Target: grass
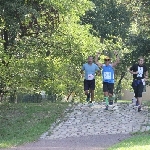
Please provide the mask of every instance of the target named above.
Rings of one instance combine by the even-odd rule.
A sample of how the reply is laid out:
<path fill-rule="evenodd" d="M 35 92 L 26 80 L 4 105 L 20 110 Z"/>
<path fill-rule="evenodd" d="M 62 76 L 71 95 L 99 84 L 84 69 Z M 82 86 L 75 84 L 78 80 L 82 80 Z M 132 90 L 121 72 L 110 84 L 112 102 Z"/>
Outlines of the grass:
<path fill-rule="evenodd" d="M 131 100 L 117 100 L 118 103 L 131 103 Z"/>
<path fill-rule="evenodd" d="M 134 136 L 119 143 L 115 145 L 108 149 L 109 150 L 150 150 L 150 133 L 146 132 L 148 133 L 144 132 L 146 133 L 139 133 L 136 135 L 134 135 Z"/>
<path fill-rule="evenodd" d="M 108 149 L 109 150 L 150 150 L 150 131 L 146 131 L 148 132 L 140 133 L 142 132 L 137 132 L 136 134 L 132 134 L 134 135 L 130 138 L 116 144 Z M 144 104 L 148 106 L 150 108 L 150 102 L 144 101 Z M 148 110 L 150 111 L 150 110 L 149 108 Z"/>
<path fill-rule="evenodd" d="M 49 129 L 50 125 L 55 122 L 58 118 L 63 118 L 65 114 L 64 115 L 64 110 L 68 107 L 68 103 L 60 103 L 62 102 L 56 103 L 47 102 L 43 103 L 29 103 L 9 104 L 1 104 L 0 107 L 0 148 L 6 148 L 23 144 L 24 143 L 31 142 L 37 140 L 40 136 L 42 134 Z"/>

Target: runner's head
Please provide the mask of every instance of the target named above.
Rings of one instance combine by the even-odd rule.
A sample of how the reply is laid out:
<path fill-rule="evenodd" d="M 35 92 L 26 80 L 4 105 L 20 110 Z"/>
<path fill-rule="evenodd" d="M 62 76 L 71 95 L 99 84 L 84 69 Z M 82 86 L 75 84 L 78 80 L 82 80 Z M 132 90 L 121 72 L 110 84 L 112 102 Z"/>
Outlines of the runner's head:
<path fill-rule="evenodd" d="M 140 56 L 138 59 L 138 63 L 139 65 L 143 65 L 144 63 L 144 57 Z"/>
<path fill-rule="evenodd" d="M 93 56 L 88 56 L 88 64 L 92 64 L 93 62 Z"/>
<path fill-rule="evenodd" d="M 111 59 L 107 56 L 105 56 L 104 61 L 107 66 L 109 64 Z"/>

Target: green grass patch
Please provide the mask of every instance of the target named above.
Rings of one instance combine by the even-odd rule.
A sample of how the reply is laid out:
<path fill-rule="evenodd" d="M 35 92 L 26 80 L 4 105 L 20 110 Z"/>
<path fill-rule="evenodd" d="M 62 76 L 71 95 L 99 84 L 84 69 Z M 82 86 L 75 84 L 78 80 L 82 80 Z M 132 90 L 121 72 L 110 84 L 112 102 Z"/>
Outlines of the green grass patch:
<path fill-rule="evenodd" d="M 29 103 L 9 104 L 1 104 L 0 107 L 0 148 L 4 148 L 14 146 L 33 141 L 37 140 L 40 136 L 42 134 L 49 129 L 51 124 L 55 122 L 58 118 L 63 118 L 65 114 L 64 115 L 64 110 L 67 108 L 69 103 L 60 103 L 62 102 L 56 103 L 46 102 L 44 103 Z"/>
<path fill-rule="evenodd" d="M 117 100 L 118 103 L 131 103 L 131 100 Z"/>
<path fill-rule="evenodd" d="M 139 134 L 134 136 L 119 143 L 115 145 L 108 149 L 109 150 L 150 150 L 150 134 L 146 133 L 139 133 Z"/>

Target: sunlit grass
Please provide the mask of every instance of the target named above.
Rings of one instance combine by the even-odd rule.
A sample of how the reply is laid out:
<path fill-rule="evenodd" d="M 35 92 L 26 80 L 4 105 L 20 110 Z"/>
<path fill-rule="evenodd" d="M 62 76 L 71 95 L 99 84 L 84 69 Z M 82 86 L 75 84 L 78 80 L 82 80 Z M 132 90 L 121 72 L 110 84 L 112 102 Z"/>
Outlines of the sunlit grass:
<path fill-rule="evenodd" d="M 118 103 L 131 103 L 131 100 L 117 100 Z"/>
<path fill-rule="evenodd" d="M 25 104 L 27 103 L 19 104 L 6 104 L 0 105 L 0 148 L 2 148 L 14 146 L 33 141 L 39 138 L 41 134 L 42 134 L 49 129 L 50 125 L 54 122 L 55 122 L 58 117 L 63 118 L 64 116 L 64 110 L 68 107 L 68 103 L 53 103 L 49 102 L 51 103 L 38 103 L 40 104 L 31 103 Z"/>
<path fill-rule="evenodd" d="M 150 150 L 150 134 L 146 133 L 148 134 L 144 133 L 139 133 L 139 134 L 132 137 L 119 143 L 112 147 L 107 150 Z"/>

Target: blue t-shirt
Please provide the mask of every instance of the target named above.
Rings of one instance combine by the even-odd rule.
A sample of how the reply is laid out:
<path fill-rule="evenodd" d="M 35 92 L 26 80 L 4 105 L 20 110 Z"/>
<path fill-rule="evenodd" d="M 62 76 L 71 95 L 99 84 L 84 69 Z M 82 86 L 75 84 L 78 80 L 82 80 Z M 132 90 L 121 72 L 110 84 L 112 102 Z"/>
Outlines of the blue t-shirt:
<path fill-rule="evenodd" d="M 104 64 L 103 63 L 102 70 L 103 82 L 114 83 L 114 70 L 111 64 L 110 64 L 107 66 Z"/>
<path fill-rule="evenodd" d="M 95 72 L 98 70 L 100 70 L 98 66 L 96 64 L 92 63 L 91 65 L 87 63 L 86 63 L 82 66 L 82 70 L 86 71 L 85 72 L 85 79 L 87 80 L 91 80 L 95 79 Z"/>

